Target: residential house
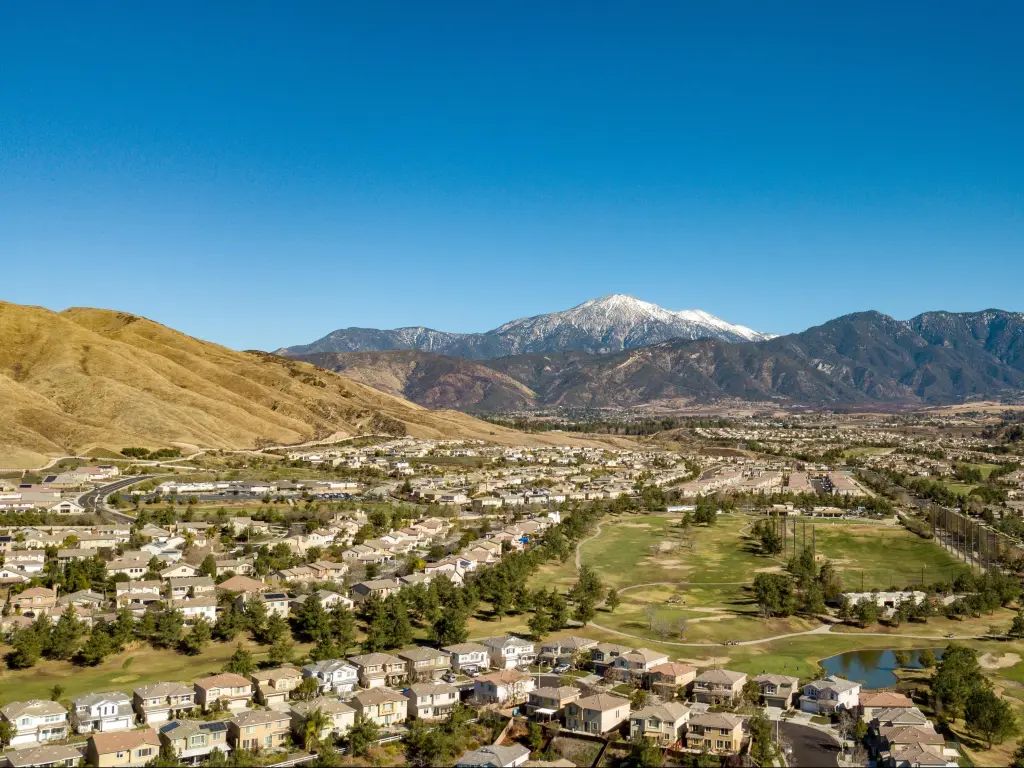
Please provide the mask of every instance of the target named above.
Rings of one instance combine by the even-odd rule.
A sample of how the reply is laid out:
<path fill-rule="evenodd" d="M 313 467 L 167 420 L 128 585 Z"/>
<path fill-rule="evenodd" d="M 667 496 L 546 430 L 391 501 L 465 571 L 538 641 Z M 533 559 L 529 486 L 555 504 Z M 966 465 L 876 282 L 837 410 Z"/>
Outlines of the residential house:
<path fill-rule="evenodd" d="M 866 691 L 861 694 L 859 700 L 862 716 L 865 722 L 869 724 L 874 720 L 879 712 L 897 709 L 911 709 L 916 707 L 906 695 L 892 691 L 882 691 Z"/>
<path fill-rule="evenodd" d="M 443 683 L 416 683 L 402 691 L 408 700 L 407 708 L 408 716 L 412 718 L 427 720 L 437 720 L 448 716 L 459 701 L 459 692 L 454 686 Z"/>
<path fill-rule="evenodd" d="M 403 659 L 384 653 L 372 653 L 347 658 L 349 662 L 356 667 L 360 684 L 368 689 L 386 685 L 391 686 L 401 684 L 405 679 L 407 672 L 407 665 Z"/>
<path fill-rule="evenodd" d="M 133 693 L 133 707 L 140 720 L 147 724 L 157 724 L 167 721 L 184 712 L 192 711 L 196 704 L 196 692 L 193 685 L 176 682 L 162 682 L 136 688 Z"/>
<path fill-rule="evenodd" d="M 288 712 L 272 710 L 248 710 L 235 715 L 228 723 L 228 739 L 234 749 L 241 749 L 251 751 L 263 751 L 282 748 L 288 745 L 291 734 L 291 717 Z"/>
<path fill-rule="evenodd" d="M 432 680 L 437 680 L 450 671 L 451 667 L 451 658 L 447 653 L 431 648 L 423 646 L 418 646 L 396 653 L 398 657 L 406 662 L 408 678 L 420 682 L 424 682 Z"/>
<path fill-rule="evenodd" d="M 643 679 L 652 667 L 668 662 L 668 656 L 663 653 L 644 648 L 639 648 L 622 654 L 613 660 L 612 666 L 624 679 L 633 678 Z"/>
<path fill-rule="evenodd" d="M 401 584 L 393 579 L 375 579 L 361 582 L 353 585 L 350 590 L 351 599 L 356 603 L 360 603 L 374 596 L 384 599 L 400 590 Z"/>
<path fill-rule="evenodd" d="M 799 691 L 799 679 L 795 677 L 773 674 L 762 674 L 757 676 L 755 680 L 759 686 L 761 694 L 761 700 L 765 706 L 779 708 L 785 710 L 790 708 L 795 704 Z"/>
<path fill-rule="evenodd" d="M 171 607 L 181 612 L 185 621 L 191 623 L 202 620 L 207 621 L 211 626 L 217 621 L 218 602 L 216 597 L 212 595 L 205 595 L 201 597 L 179 599 L 171 601 Z"/>
<path fill-rule="evenodd" d="M 27 583 L 32 579 L 32 575 L 13 566 L 4 565 L 0 567 L 0 584 L 6 585 Z"/>
<path fill-rule="evenodd" d="M 530 749 L 520 744 L 514 744 L 507 746 L 493 744 L 466 753 L 459 758 L 456 763 L 456 768 L 514 768 L 525 765 L 530 755 Z"/>
<path fill-rule="evenodd" d="M 690 708 L 681 703 L 674 700 L 663 704 L 651 704 L 637 711 L 630 714 L 630 734 L 632 738 L 643 737 L 666 746 L 682 741 L 686 724 L 690 716 Z"/>
<path fill-rule="evenodd" d="M 117 582 L 115 586 L 115 600 L 118 607 L 131 606 L 145 606 L 162 600 L 162 592 L 163 582 L 156 580 L 137 580 L 133 581 Z"/>
<path fill-rule="evenodd" d="M 601 693 L 582 698 L 568 704 L 565 709 L 566 717 L 566 725 L 568 729 L 599 735 L 604 734 L 616 729 L 630 717 L 630 700 L 619 695 Z"/>
<path fill-rule="evenodd" d="M 739 696 L 747 679 L 747 675 L 741 672 L 725 669 L 713 669 L 706 670 L 695 677 L 693 684 L 693 695 L 697 702 L 709 704 L 719 704 L 733 701 Z"/>
<path fill-rule="evenodd" d="M 549 720 L 555 718 L 564 718 L 564 708 L 570 703 L 579 699 L 582 695 L 580 689 L 574 686 L 558 686 L 537 688 L 530 692 L 526 708 L 532 718 L 538 720 Z"/>
<path fill-rule="evenodd" d="M 48 745 L 9 750 L 4 755 L 7 764 L 12 768 L 50 768 L 78 766 L 82 760 L 82 754 L 79 748 L 66 745 L 53 745 Z"/>
<path fill-rule="evenodd" d="M 359 677 L 358 668 L 341 660 L 323 660 L 318 662 L 305 665 L 302 669 L 303 678 L 313 677 L 317 679 L 320 693 L 333 692 L 344 694 L 354 690 L 358 682 Z"/>
<path fill-rule="evenodd" d="M 859 707 L 860 684 L 834 675 L 830 675 L 824 679 L 813 681 L 803 686 L 803 690 L 800 699 L 800 711 L 815 713 L 830 713 L 843 710 L 854 711 Z"/>
<path fill-rule="evenodd" d="M 501 669 L 481 675 L 474 680 L 474 698 L 483 703 L 490 704 L 518 704 L 526 701 L 530 692 L 535 689 L 535 682 L 532 675 L 513 669 Z"/>
<path fill-rule="evenodd" d="M 56 590 L 40 587 L 35 587 L 24 590 L 20 593 L 9 598 L 14 607 L 19 609 L 23 615 L 37 616 L 41 614 L 48 614 L 52 612 L 56 604 L 57 596 Z"/>
<path fill-rule="evenodd" d="M 556 640 L 548 641 L 542 644 L 537 658 L 538 662 L 553 665 L 561 663 L 572 664 L 579 654 L 588 651 L 597 645 L 597 641 L 581 637 L 569 636 Z"/>
<path fill-rule="evenodd" d="M 536 658 L 534 642 L 512 635 L 502 637 L 488 638 L 480 642 L 488 648 L 491 667 L 495 669 L 512 669 L 533 663 Z"/>
<path fill-rule="evenodd" d="M 172 578 L 167 581 L 167 596 L 173 599 L 183 599 L 215 595 L 215 581 L 207 576 L 196 576 L 194 577 Z"/>
<path fill-rule="evenodd" d="M 603 673 L 605 670 L 613 665 L 616 658 L 632 650 L 630 647 L 611 643 L 599 643 L 590 649 L 591 657 L 591 661 L 599 673 Z"/>
<path fill-rule="evenodd" d="M 317 560 L 308 565 L 316 574 L 316 580 L 321 582 L 328 581 L 338 584 L 342 584 L 350 567 L 346 564 L 323 560 Z"/>
<path fill-rule="evenodd" d="M 303 678 L 302 672 L 298 668 L 286 665 L 278 668 L 263 670 L 253 673 L 250 678 L 255 687 L 255 700 L 264 707 L 282 703 L 288 700 L 290 692 L 298 687 Z"/>
<path fill-rule="evenodd" d="M 92 735 L 88 741 L 86 755 L 89 765 L 104 768 L 115 766 L 144 766 L 158 756 L 161 740 L 154 729 L 147 727 L 138 730 L 109 733 L 100 733 Z"/>
<path fill-rule="evenodd" d="M 162 743 L 170 745 L 180 760 L 189 764 L 206 761 L 215 749 L 226 756 L 233 750 L 227 739 L 229 721 L 225 720 L 204 721 L 200 720 L 174 720 L 161 726 L 158 734 Z"/>
<path fill-rule="evenodd" d="M 240 594 L 235 600 L 236 607 L 244 608 L 247 603 L 255 600 L 263 603 L 266 609 L 268 615 L 276 615 L 282 618 L 288 618 L 290 611 L 290 597 L 287 593 L 281 592 L 263 592 L 259 593 Z M 237 578 L 247 578 L 245 577 L 234 577 Z M 224 584 L 229 583 L 225 580 Z"/>
<path fill-rule="evenodd" d="M 474 672 L 490 669 L 490 652 L 488 647 L 478 643 L 468 642 L 442 647 L 443 651 L 449 654 L 452 669 L 461 672 Z"/>
<path fill-rule="evenodd" d="M 664 698 L 670 699 L 676 696 L 680 689 L 688 690 L 696 678 L 697 670 L 694 666 L 678 662 L 667 662 L 653 665 L 647 673 L 647 681 L 650 688 L 655 694 Z"/>
<path fill-rule="evenodd" d="M 743 742 L 743 718 L 729 713 L 713 713 L 708 712 L 693 715 L 687 723 L 686 748 L 716 753 L 739 753 Z"/>
<path fill-rule="evenodd" d="M 329 722 L 320 732 L 319 739 L 324 740 L 332 736 L 337 737 L 343 736 L 354 725 L 355 711 L 351 706 L 337 699 L 319 697 L 314 699 L 292 703 L 289 710 L 293 733 L 304 735 L 305 724 L 308 717 L 318 710 L 326 716 Z"/>
<path fill-rule="evenodd" d="M 62 740 L 69 735 L 67 711 L 57 702 L 38 700 L 29 700 L 24 702 L 11 702 L 0 708 L 0 718 L 13 726 L 13 734 L 9 743 L 13 746 L 58 740 Z"/>
<path fill-rule="evenodd" d="M 115 691 L 106 693 L 89 693 L 72 699 L 72 719 L 77 733 L 104 732 L 130 729 L 133 725 L 135 719 L 131 699 L 123 692 Z"/>
<path fill-rule="evenodd" d="M 406 719 L 408 701 L 405 696 L 389 688 L 381 687 L 357 692 L 348 702 L 355 709 L 356 713 L 385 727 L 402 722 Z"/>
<path fill-rule="evenodd" d="M 234 712 L 244 709 L 248 706 L 252 696 L 252 685 L 250 681 L 239 675 L 232 673 L 221 673 L 194 681 L 197 704 L 207 711 L 213 703 L 219 700 L 223 700 L 228 710 Z"/>
<path fill-rule="evenodd" d="M 269 586 L 261 581 L 242 575 L 236 575 L 217 585 L 216 589 L 223 592 L 236 593 L 241 596 L 246 597 L 259 594 L 269 589 Z"/>
<path fill-rule="evenodd" d="M 188 578 L 198 576 L 198 567 L 186 562 L 178 562 L 173 565 L 163 569 L 159 573 L 161 579 L 168 580 L 174 578 Z"/>

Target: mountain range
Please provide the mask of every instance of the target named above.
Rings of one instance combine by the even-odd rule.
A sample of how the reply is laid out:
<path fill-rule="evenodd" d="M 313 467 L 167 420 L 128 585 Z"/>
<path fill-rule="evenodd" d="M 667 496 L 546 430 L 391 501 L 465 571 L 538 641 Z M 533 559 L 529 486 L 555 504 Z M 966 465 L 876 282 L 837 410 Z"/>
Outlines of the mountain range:
<path fill-rule="evenodd" d="M 678 338 L 690 340 L 709 338 L 730 342 L 764 340 L 773 336 L 731 324 L 700 310 L 671 311 L 628 295 L 610 295 L 585 302 L 568 310 L 514 320 L 484 333 L 449 333 L 422 327 L 411 327 L 388 330 L 357 328 L 339 329 L 312 343 L 279 349 L 276 354 L 293 356 L 323 353 L 401 350 L 416 350 L 478 360 L 485 360 L 512 355 L 555 352 L 575 350 L 600 354 L 620 351 Z"/>
<path fill-rule="evenodd" d="M 970 313 L 928 312 L 903 322 L 874 311 L 847 315 L 796 334 L 749 342 L 676 338 L 607 355 L 568 350 L 473 361 L 422 352 L 383 352 L 302 356 L 308 361 L 430 407 L 446 407 L 472 411 L 503 411 L 542 407 L 631 407 L 680 401 L 706 403 L 732 398 L 787 404 L 834 406 L 883 404 L 907 406 L 953 403 L 973 399 L 1024 396 L 1024 314 L 997 310 Z"/>
<path fill-rule="evenodd" d="M 132 314 L 77 307 L 57 313 L 46 309 L 0 302 L 0 468 L 38 467 L 49 457 L 87 454 L 103 458 L 128 447 L 157 448 L 175 446 L 188 453 L 201 448 L 246 449 L 273 444 L 291 444 L 370 433 L 442 438 L 461 437 L 520 444 L 537 438 L 485 423 L 456 411 L 431 410 L 301 361 L 261 352 L 239 352 L 191 337 Z M 560 436 L 543 442 L 572 442 Z"/>

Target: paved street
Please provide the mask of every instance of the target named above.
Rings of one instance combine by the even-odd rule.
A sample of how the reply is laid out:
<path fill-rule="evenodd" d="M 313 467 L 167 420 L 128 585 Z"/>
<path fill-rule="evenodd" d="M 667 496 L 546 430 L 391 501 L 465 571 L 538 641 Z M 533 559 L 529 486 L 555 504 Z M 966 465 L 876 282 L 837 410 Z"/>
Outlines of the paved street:
<path fill-rule="evenodd" d="M 782 721 L 779 726 L 783 738 L 793 746 L 793 754 L 787 757 L 789 764 L 798 768 L 835 767 L 839 766 L 839 744 L 827 734 L 813 727 Z"/>

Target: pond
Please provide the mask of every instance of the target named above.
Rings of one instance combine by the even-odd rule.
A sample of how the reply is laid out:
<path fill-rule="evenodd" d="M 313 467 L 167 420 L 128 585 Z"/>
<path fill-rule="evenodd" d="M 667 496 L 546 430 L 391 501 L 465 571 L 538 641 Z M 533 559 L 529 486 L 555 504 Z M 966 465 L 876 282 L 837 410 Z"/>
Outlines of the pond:
<path fill-rule="evenodd" d="M 821 664 L 829 674 L 834 674 L 861 683 L 864 689 L 875 689 L 891 687 L 898 683 L 894 671 L 899 668 L 893 650 L 859 650 L 844 653 L 824 659 Z M 910 660 L 903 668 L 918 669 L 922 668 L 919 658 L 920 650 L 909 650 Z M 942 658 L 942 648 L 933 649 L 936 659 Z"/>

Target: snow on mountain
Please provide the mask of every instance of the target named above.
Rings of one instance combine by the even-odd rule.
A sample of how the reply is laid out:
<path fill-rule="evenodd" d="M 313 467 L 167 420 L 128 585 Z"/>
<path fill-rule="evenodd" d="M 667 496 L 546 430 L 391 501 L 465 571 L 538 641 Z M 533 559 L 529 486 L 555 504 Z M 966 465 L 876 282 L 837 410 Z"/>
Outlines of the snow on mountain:
<path fill-rule="evenodd" d="M 628 295 L 616 294 L 590 300 L 567 310 L 514 320 L 485 333 L 471 334 L 447 333 L 419 327 L 384 330 L 352 328 L 338 330 L 311 344 L 283 349 L 279 353 L 296 355 L 329 352 L 374 351 L 412 349 L 477 359 L 489 359 L 517 354 L 581 351 L 593 353 L 610 353 L 679 338 L 690 340 L 708 338 L 731 342 L 768 340 L 774 336 L 732 324 L 700 310 L 671 311 Z"/>

